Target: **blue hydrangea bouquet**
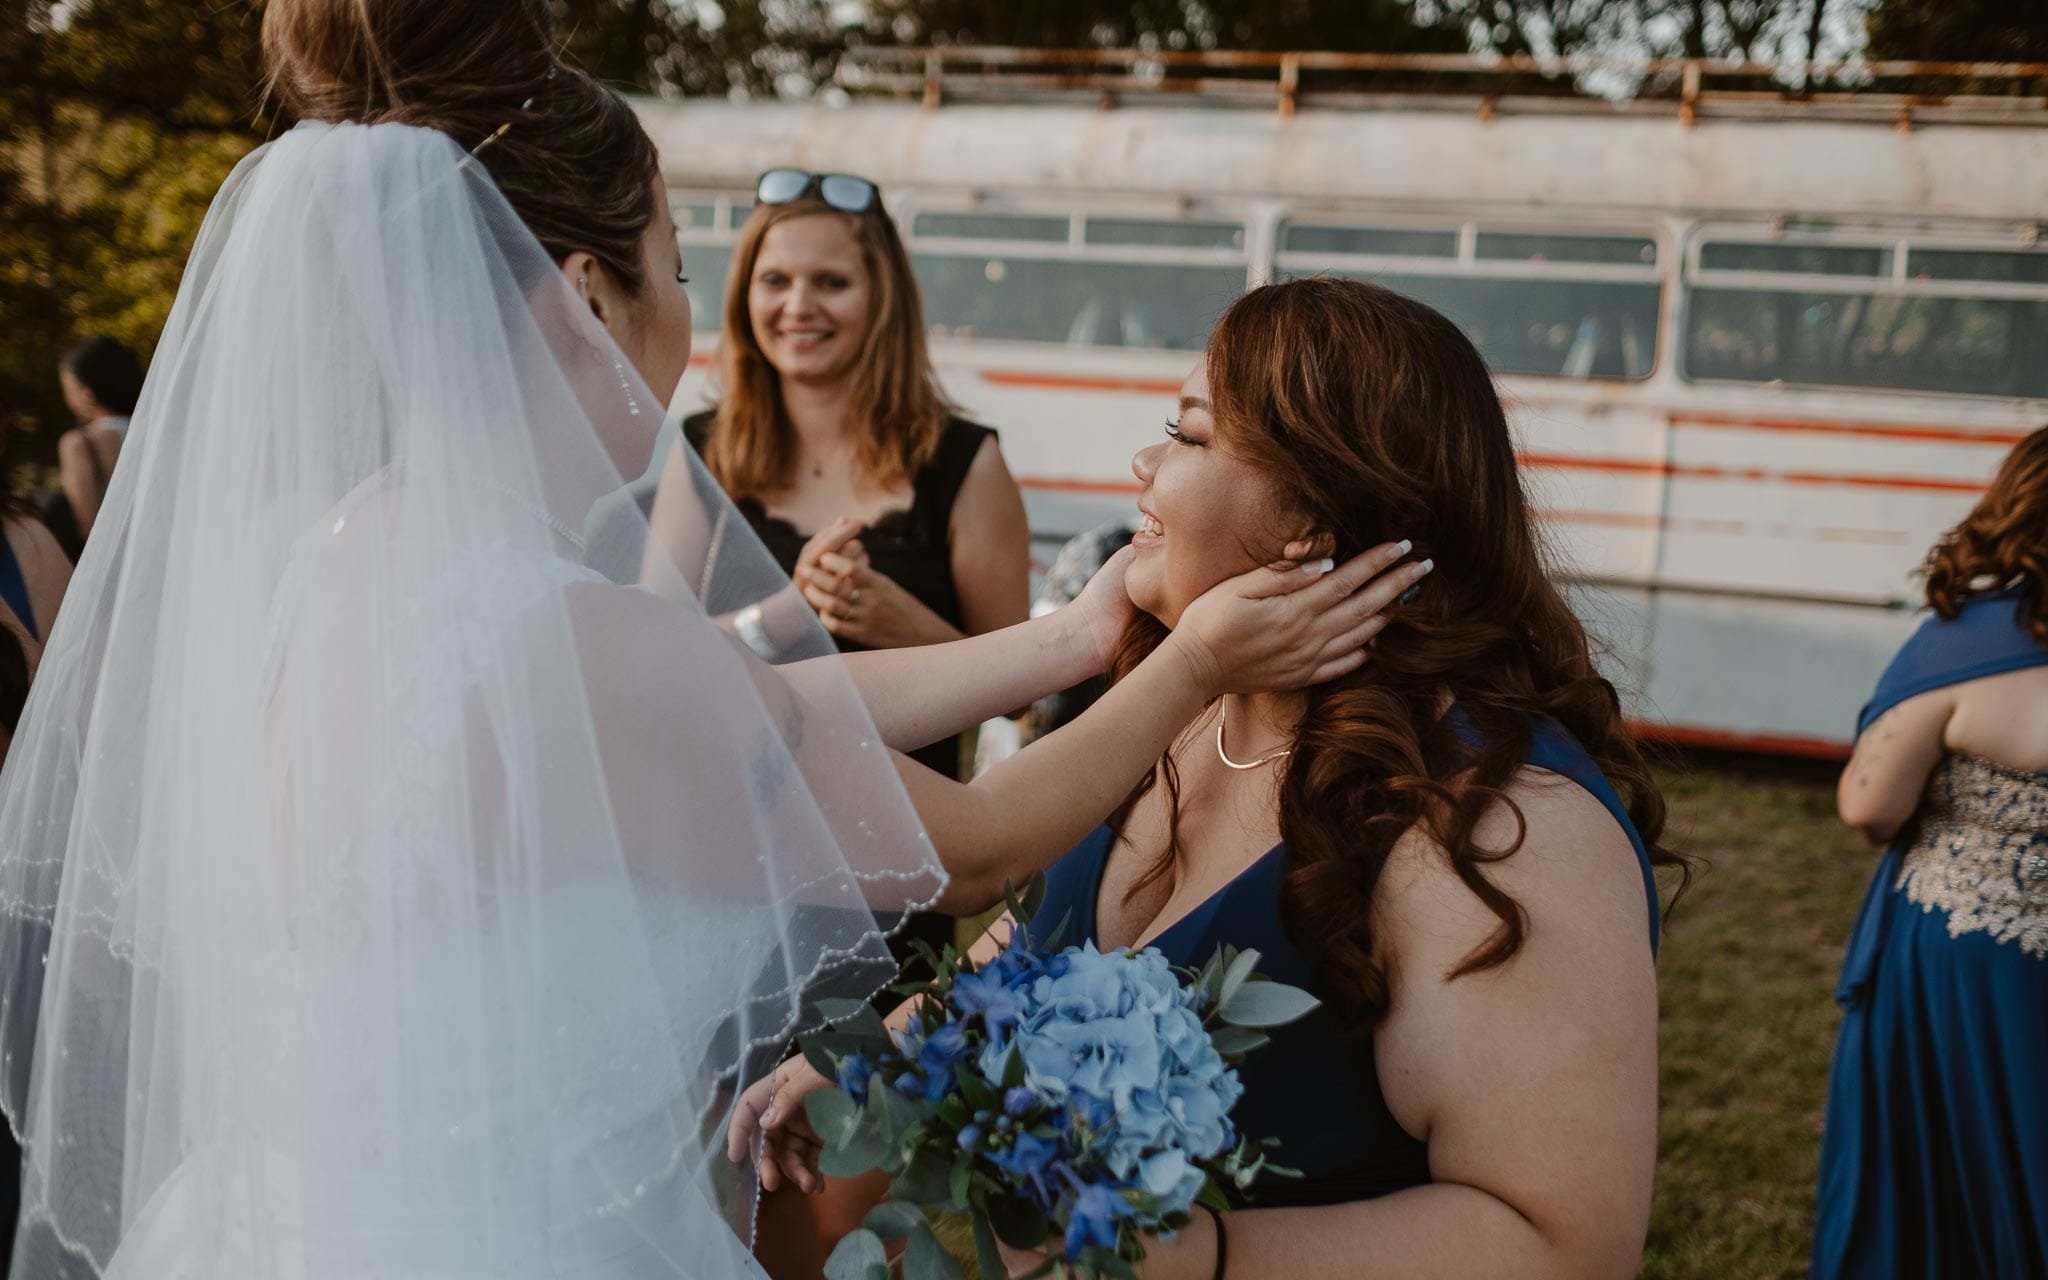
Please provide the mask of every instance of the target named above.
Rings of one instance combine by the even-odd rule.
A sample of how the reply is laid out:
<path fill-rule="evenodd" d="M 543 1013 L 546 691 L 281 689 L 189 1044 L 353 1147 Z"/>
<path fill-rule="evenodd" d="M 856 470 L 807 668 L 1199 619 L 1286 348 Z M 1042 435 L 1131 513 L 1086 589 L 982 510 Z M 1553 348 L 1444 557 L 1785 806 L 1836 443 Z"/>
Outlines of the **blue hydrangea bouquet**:
<path fill-rule="evenodd" d="M 1100 952 L 1091 944 L 1057 949 L 1058 929 L 1038 941 L 1027 923 L 1033 906 L 1010 896 L 1011 914 L 1019 923 L 1006 949 L 986 965 L 920 947 L 934 977 L 898 988 L 919 1010 L 909 1026 L 893 1031 L 868 1007 L 801 1042 L 810 1063 L 840 1087 L 810 1094 L 807 1115 L 826 1146 L 819 1165 L 827 1175 L 849 1176 L 880 1168 L 892 1175 L 891 1198 L 839 1243 L 827 1265 L 827 1280 L 889 1280 L 883 1240 L 905 1237 L 904 1280 L 963 1280 L 961 1271 L 930 1230 L 926 1207 L 968 1216 L 984 1280 L 1006 1275 L 997 1244 L 1047 1253 L 1036 1274 L 1132 1280 L 1147 1237 L 1184 1227 L 1198 1203 L 1226 1209 L 1225 1185 L 1244 1190 L 1264 1171 L 1287 1173 L 1266 1161 L 1270 1142 L 1241 1141 L 1229 1117 L 1243 1091 L 1232 1065 L 1267 1042 L 1263 1030 L 1299 1019 L 1317 1006 L 1313 996 L 1257 976 L 1258 952 L 1222 948 L 1200 972 L 1176 969 L 1155 949 Z"/>

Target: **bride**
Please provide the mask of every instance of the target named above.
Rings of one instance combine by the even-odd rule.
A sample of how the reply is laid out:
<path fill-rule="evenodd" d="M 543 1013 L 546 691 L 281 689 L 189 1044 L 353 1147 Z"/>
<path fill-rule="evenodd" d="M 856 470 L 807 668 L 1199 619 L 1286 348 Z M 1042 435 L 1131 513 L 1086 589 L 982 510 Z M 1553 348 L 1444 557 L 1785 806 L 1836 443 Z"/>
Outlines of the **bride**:
<path fill-rule="evenodd" d="M 1205 701 L 1225 690 L 1294 687 L 1354 665 L 1391 591 L 1372 555 L 1320 575 L 1262 570 L 1219 587 L 1105 707 L 969 787 L 929 777 L 893 754 L 1099 669 L 1129 614 L 1117 573 L 1064 613 L 955 646 L 843 661 L 687 449 L 670 462 L 654 539 L 622 486 L 642 473 L 688 353 L 689 312 L 652 146 L 622 100 L 555 60 L 546 0 L 271 0 L 263 29 L 279 95 L 307 122 L 246 160 L 223 187 L 196 246 L 124 455 L 0 781 L 0 1101 L 28 1153 L 13 1274 L 153 1280 L 357 1277 L 706 1277 L 747 1274 L 753 1188 L 716 1151 L 737 1080 L 756 1078 L 830 997 L 865 997 L 891 975 L 882 933 L 907 908 L 978 909 L 1094 826 Z"/>

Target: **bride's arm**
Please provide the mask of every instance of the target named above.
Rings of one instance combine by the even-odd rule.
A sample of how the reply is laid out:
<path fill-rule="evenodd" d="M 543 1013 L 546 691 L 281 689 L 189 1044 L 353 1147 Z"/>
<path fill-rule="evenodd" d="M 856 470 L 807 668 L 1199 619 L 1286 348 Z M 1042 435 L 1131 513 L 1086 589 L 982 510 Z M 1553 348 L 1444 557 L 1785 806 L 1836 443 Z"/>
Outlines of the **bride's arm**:
<path fill-rule="evenodd" d="M 1383 626 L 1382 611 L 1429 570 L 1420 564 L 1383 572 L 1402 552 L 1392 544 L 1365 553 L 1306 587 L 1298 587 L 1300 570 L 1259 569 L 1215 587 L 1187 609 L 1165 641 L 1080 717 L 969 783 L 959 783 L 900 757 L 897 768 L 951 880 L 939 908 L 959 915 L 978 912 L 1000 900 L 1005 884 L 1019 884 L 1049 866 L 1102 822 L 1155 767 L 1174 739 L 1208 702 L 1226 693 L 1298 689 L 1336 678 L 1364 663 L 1366 642 Z"/>

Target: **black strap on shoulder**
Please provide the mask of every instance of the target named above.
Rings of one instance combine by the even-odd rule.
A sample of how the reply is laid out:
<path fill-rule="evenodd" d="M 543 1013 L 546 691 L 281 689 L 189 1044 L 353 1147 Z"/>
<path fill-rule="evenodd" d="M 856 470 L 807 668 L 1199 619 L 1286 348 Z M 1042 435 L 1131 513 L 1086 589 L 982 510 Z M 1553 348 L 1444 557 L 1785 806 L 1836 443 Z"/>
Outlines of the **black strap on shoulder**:
<path fill-rule="evenodd" d="M 938 545 L 946 543 L 953 508 L 967 476 L 985 441 L 997 436 L 992 429 L 958 418 L 948 420 L 933 458 L 921 469 L 913 483 L 915 504 L 922 519 Z"/>

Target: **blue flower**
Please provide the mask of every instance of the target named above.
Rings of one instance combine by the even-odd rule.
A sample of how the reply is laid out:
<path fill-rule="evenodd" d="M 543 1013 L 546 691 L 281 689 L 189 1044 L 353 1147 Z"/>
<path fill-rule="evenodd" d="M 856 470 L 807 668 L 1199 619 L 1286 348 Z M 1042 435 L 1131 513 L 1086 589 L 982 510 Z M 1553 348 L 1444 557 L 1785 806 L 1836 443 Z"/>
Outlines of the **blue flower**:
<path fill-rule="evenodd" d="M 1008 1116 L 1014 1118 L 1022 1117 L 1041 1101 L 1037 1094 L 1027 1087 L 1019 1085 L 1006 1091 L 1003 1100 L 1003 1111 Z"/>
<path fill-rule="evenodd" d="M 1030 1193 L 1041 1208 L 1050 1210 L 1056 1201 L 1056 1192 L 1051 1182 L 1055 1163 L 1061 1153 L 1059 1145 L 1025 1132 L 1018 1134 L 1014 1143 L 1007 1149 L 991 1153 L 988 1158 L 1000 1169 L 1011 1177 L 1013 1184 Z"/>
<path fill-rule="evenodd" d="M 918 1054 L 918 1067 L 929 1075 L 948 1073 L 969 1051 L 966 1027 L 962 1022 L 952 1021 L 941 1024 L 929 1033 Z"/>
<path fill-rule="evenodd" d="M 837 1084 L 856 1104 L 865 1105 L 868 1094 L 868 1082 L 874 1071 L 874 1066 L 864 1055 L 854 1054 L 840 1061 L 837 1073 Z"/>
<path fill-rule="evenodd" d="M 982 1129 L 974 1124 L 961 1129 L 957 1136 L 957 1144 L 962 1151 L 974 1151 L 981 1143 L 984 1136 Z"/>
<path fill-rule="evenodd" d="M 1069 1223 L 1064 1242 L 1065 1257 L 1075 1259 L 1085 1247 L 1092 1246 L 1113 1250 L 1117 1247 L 1119 1220 L 1133 1215 L 1133 1209 L 1123 1195 L 1107 1187 L 1098 1184 L 1077 1186 L 1069 1210 Z"/>
<path fill-rule="evenodd" d="M 991 1040 L 1003 1038 L 1020 1021 L 1026 1010 L 1025 998 L 993 963 L 979 972 L 961 975 L 954 980 L 948 1001 L 962 1019 L 980 1014 Z"/>

